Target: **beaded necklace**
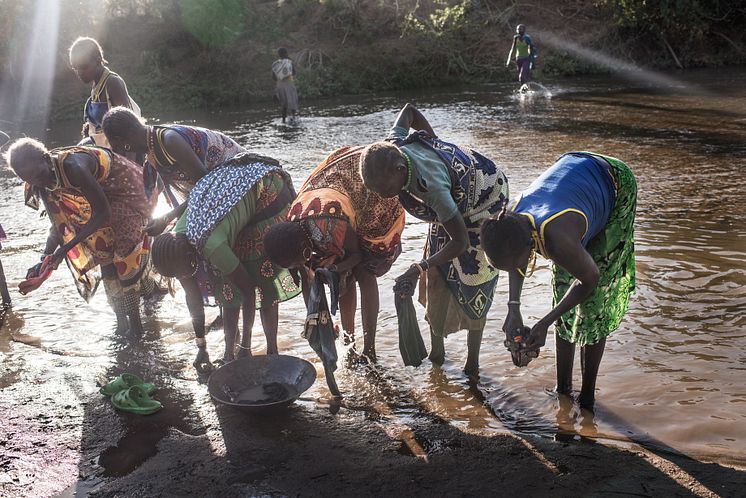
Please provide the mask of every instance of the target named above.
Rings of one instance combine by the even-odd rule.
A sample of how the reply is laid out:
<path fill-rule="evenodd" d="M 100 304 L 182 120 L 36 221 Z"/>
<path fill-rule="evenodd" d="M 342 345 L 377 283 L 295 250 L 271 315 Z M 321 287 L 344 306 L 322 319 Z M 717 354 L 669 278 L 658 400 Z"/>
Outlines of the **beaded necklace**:
<path fill-rule="evenodd" d="M 147 149 L 148 149 L 146 154 L 150 163 L 154 165 L 157 163 L 155 152 L 155 142 L 154 131 L 152 126 L 148 126 L 146 134 Z"/>
<path fill-rule="evenodd" d="M 411 182 L 413 168 L 411 159 L 403 150 L 399 149 L 401 153 L 405 159 L 407 166 L 407 178 L 406 182 L 402 188 L 402 190 L 406 190 L 409 186 Z"/>

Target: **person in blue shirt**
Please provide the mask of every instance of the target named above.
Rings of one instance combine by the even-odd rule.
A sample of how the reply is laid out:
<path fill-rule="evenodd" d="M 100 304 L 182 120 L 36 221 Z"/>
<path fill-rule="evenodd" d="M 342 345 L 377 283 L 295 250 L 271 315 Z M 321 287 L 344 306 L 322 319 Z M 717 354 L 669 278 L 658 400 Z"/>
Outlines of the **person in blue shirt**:
<path fill-rule="evenodd" d="M 80 145 L 97 145 L 110 148 L 109 143 L 104 134 L 102 127 L 103 117 L 113 107 L 122 106 L 132 109 L 139 117 L 140 113 L 139 107 L 129 95 L 126 84 L 122 78 L 107 67 L 108 62 L 104 58 L 103 50 L 95 39 L 87 37 L 78 37 L 69 49 L 69 63 L 74 72 L 83 83 L 91 85 L 91 93 L 84 106 L 84 124 L 82 130 L 83 140 Z"/>
<path fill-rule="evenodd" d="M 581 407 L 593 410 L 595 399 L 595 384 L 607 337 L 618 328 L 627 309 L 629 297 L 635 286 L 634 225 L 637 191 L 636 180 L 628 166 L 616 158 L 585 152 L 572 152 L 562 156 L 518 197 L 510 208 L 483 223 L 481 230 L 482 241 L 489 260 L 494 267 L 510 272 L 508 313 L 502 330 L 510 337 L 511 332 L 523 328 L 520 297 L 524 279 L 532 273 L 537 253 L 553 262 L 553 308 L 532 327 L 521 347 L 526 351 L 536 352 L 545 344 L 549 326 L 555 325 L 557 393 L 571 395 L 574 354 L 576 345 L 581 347 L 582 388 L 578 400 Z"/>
<path fill-rule="evenodd" d="M 412 281 L 405 288 L 415 289 L 417 280 L 422 278 L 420 301 L 426 300 L 426 317 L 430 325 L 431 337 L 430 361 L 442 365 L 445 356 L 444 338 L 448 333 L 468 329 L 468 354 L 465 371 L 469 376 L 478 374 L 479 351 L 487 313 L 491 305 L 498 274 L 496 269 L 487 262 L 480 240 L 479 228 L 482 221 L 498 212 L 508 197 L 508 180 L 494 163 L 475 150 L 460 147 L 437 138 L 432 128 L 420 111 L 408 103 L 399 113 L 387 139 L 367 146 L 360 158 L 361 175 L 366 187 L 386 198 L 398 197 L 405 210 L 415 217 L 430 223 L 425 250 L 425 257 L 396 279 Z"/>

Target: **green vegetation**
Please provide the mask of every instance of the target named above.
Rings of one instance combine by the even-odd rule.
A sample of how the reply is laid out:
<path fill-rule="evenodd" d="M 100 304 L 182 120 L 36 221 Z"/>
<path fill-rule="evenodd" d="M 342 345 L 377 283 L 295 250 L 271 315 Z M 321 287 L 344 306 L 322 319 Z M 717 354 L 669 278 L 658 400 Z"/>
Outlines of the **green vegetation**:
<path fill-rule="evenodd" d="M 640 61 L 649 66 L 690 66 L 745 62 L 744 39 L 746 8 L 739 2 L 712 0 L 562 0 L 523 4 L 508 0 L 63 0 L 53 101 L 55 115 L 77 115 L 87 90 L 67 67 L 66 49 L 75 37 L 90 34 L 101 41 L 111 68 L 124 77 L 133 96 L 147 113 L 166 108 L 233 106 L 274 97 L 270 68 L 279 46 L 287 47 L 297 66 L 297 80 L 302 98 L 452 84 L 513 80 L 514 69 L 504 67 L 515 24 L 524 22 L 541 50 L 537 75 L 577 75 L 606 70 L 543 41 L 541 33 L 547 33 L 631 62 Z M 23 44 L 33 26 L 34 0 L 0 0 L 0 82 L 5 100 L 20 92 L 20 68 L 29 55 Z"/>

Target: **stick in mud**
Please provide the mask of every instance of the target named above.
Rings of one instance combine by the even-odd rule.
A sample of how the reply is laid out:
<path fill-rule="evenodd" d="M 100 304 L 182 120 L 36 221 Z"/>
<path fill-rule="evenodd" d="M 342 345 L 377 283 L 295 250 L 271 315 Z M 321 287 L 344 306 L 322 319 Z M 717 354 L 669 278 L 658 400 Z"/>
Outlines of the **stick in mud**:
<path fill-rule="evenodd" d="M 0 261 L 0 294 L 2 297 L 2 306 L 6 307 L 11 305 L 11 298 L 8 290 L 5 276 L 1 260 Z"/>

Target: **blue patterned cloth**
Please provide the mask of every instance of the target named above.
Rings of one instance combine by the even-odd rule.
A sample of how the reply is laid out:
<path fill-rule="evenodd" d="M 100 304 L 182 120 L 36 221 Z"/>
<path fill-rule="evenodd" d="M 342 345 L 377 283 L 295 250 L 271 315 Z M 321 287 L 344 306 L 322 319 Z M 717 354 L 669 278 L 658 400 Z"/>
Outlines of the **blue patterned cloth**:
<path fill-rule="evenodd" d="M 281 168 L 259 162 L 253 162 L 247 163 L 246 159 L 249 154 L 242 153 L 235 156 L 207 174 L 197 182 L 189 195 L 189 208 L 187 212 L 187 224 L 186 235 L 191 244 L 201 252 L 212 231 L 249 191 L 259 181 L 269 172 Z"/>
<path fill-rule="evenodd" d="M 482 319 L 491 307 L 498 271 L 490 265 L 480 243 L 480 225 L 483 220 L 500 211 L 509 194 L 507 177 L 493 162 L 474 150 L 460 148 L 453 144 L 433 138 L 421 131 L 410 134 L 407 138 L 390 140 L 398 146 L 416 141 L 431 148 L 443 161 L 449 171 L 452 185 L 451 194 L 465 222 L 468 235 L 469 246 L 461 256 L 437 267 L 449 289 L 457 299 L 462 309 L 470 319 Z M 407 212 L 421 220 L 431 222 L 428 237 L 428 255 L 434 254 L 443 248 L 451 239 L 433 209 L 408 192 L 404 191 L 399 196 L 400 202 Z"/>

